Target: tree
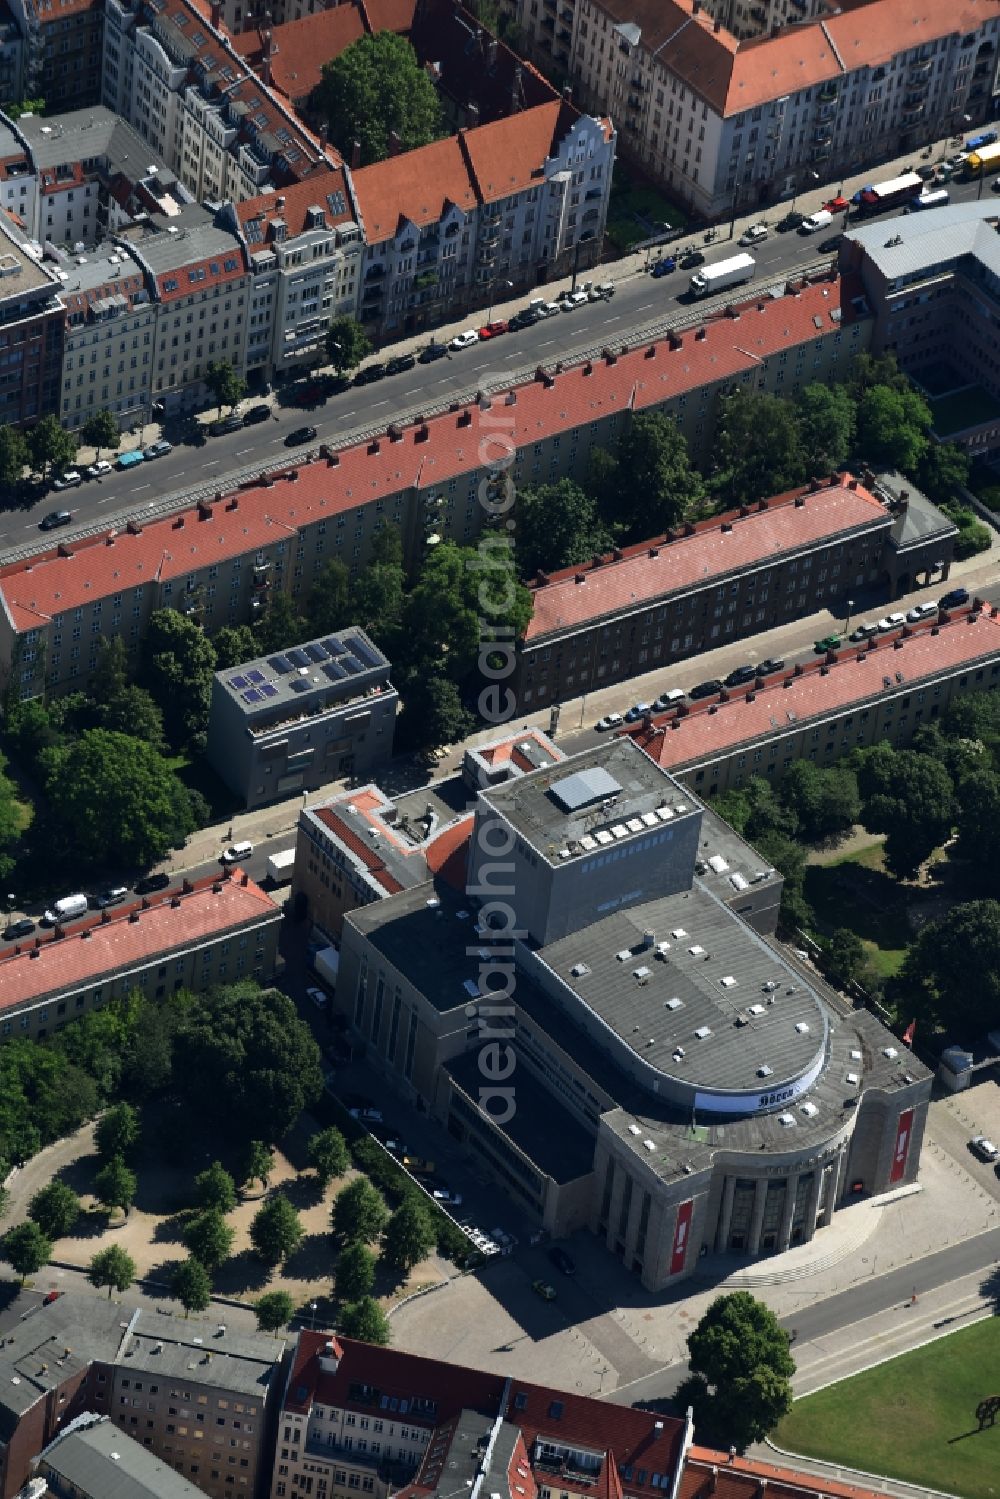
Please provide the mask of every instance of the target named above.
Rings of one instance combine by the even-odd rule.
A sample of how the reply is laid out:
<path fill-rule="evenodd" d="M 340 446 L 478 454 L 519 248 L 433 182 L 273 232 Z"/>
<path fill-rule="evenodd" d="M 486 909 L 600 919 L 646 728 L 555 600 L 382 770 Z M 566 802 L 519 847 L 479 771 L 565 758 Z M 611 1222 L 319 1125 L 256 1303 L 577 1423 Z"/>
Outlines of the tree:
<path fill-rule="evenodd" d="M 749 504 L 787 490 L 803 480 L 806 464 L 795 408 L 777 396 L 738 389 L 720 399 L 714 449 L 712 486 L 723 502 L 728 505 Z"/>
<path fill-rule="evenodd" d="M 333 1205 L 332 1222 L 334 1233 L 344 1240 L 370 1243 L 378 1239 L 385 1226 L 388 1214 L 385 1202 L 380 1192 L 365 1177 L 358 1177 L 339 1192 Z"/>
<path fill-rule="evenodd" d="M 907 472 L 915 472 L 926 450 L 931 422 L 931 412 L 923 398 L 913 389 L 896 390 L 876 384 L 865 391 L 858 402 L 857 415 L 857 445 L 860 456 L 867 463 L 878 466 L 888 465 Z"/>
<path fill-rule="evenodd" d="M 360 1300 L 342 1307 L 339 1319 L 339 1330 L 345 1336 L 377 1346 L 387 1346 L 391 1337 L 388 1319 L 377 1302 L 370 1296 L 365 1296 Z"/>
<path fill-rule="evenodd" d="M 137 1189 L 137 1177 L 127 1166 L 122 1156 L 118 1155 L 106 1163 L 96 1174 L 94 1180 L 94 1190 L 97 1200 L 111 1211 L 120 1207 L 126 1214 L 134 1201 Z"/>
<path fill-rule="evenodd" d="M 996 1025 L 1000 1007 L 1000 903 L 993 900 L 978 900 L 953 906 L 942 918 L 923 926 L 907 954 L 901 977 L 908 1005 L 912 999 L 921 1019 L 965 1043 Z"/>
<path fill-rule="evenodd" d="M 395 641 L 403 606 L 405 581 L 401 544 L 396 529 L 385 526 L 374 538 L 371 560 L 351 586 L 350 609 L 351 620 L 365 630 L 383 649 L 392 650 Z"/>
<path fill-rule="evenodd" d="M 193 1311 L 198 1312 L 204 1311 L 211 1303 L 211 1280 L 206 1264 L 193 1255 L 176 1267 L 171 1278 L 171 1288 L 173 1295 L 184 1305 L 186 1317 Z"/>
<path fill-rule="evenodd" d="M 345 1245 L 337 1261 L 335 1284 L 337 1298 L 342 1304 L 359 1301 L 370 1293 L 374 1285 L 376 1266 L 375 1254 L 363 1243 L 354 1242 Z"/>
<path fill-rule="evenodd" d="M 673 419 L 662 412 L 650 411 L 633 415 L 614 452 L 615 465 L 606 465 L 598 496 L 601 519 L 620 530 L 626 540 L 646 539 L 700 513 L 706 499 L 704 482 L 690 462 L 686 441 Z"/>
<path fill-rule="evenodd" d="M 14 852 L 16 845 L 22 836 L 28 819 L 21 804 L 16 784 L 5 774 L 6 760 L 0 754 L 0 878 L 9 873 L 15 864 Z"/>
<path fill-rule="evenodd" d="M 306 619 L 299 613 L 291 597 L 281 586 L 271 588 L 262 620 L 258 622 L 255 633 L 262 653 L 282 650 L 310 638 L 310 633 Z"/>
<path fill-rule="evenodd" d="M 217 1159 L 204 1171 L 195 1178 L 195 1199 L 200 1209 L 215 1209 L 224 1214 L 231 1211 L 235 1207 L 237 1199 L 236 1187 L 232 1176 Z"/>
<path fill-rule="evenodd" d="M 126 1102 L 120 1102 L 107 1110 L 98 1123 L 95 1134 L 99 1154 L 105 1161 L 120 1157 L 124 1158 L 137 1144 L 141 1133 L 140 1121 L 136 1109 Z"/>
<path fill-rule="evenodd" d="M 95 447 L 98 459 L 102 448 L 117 448 L 120 440 L 120 431 L 117 420 L 108 409 L 102 408 L 92 414 L 84 424 L 81 433 L 82 440 L 86 445 Z"/>
<path fill-rule="evenodd" d="M 820 476 L 841 470 L 846 464 L 853 447 L 855 428 L 855 406 L 845 386 L 811 383 L 804 387 L 796 401 L 796 413 L 801 448 L 806 466 L 813 475 Z"/>
<path fill-rule="evenodd" d="M 95 1288 L 107 1287 L 109 1301 L 113 1290 L 123 1293 L 131 1286 L 136 1276 L 136 1265 L 131 1256 L 119 1246 L 113 1245 L 96 1253 L 91 1260 L 86 1277 Z"/>
<path fill-rule="evenodd" d="M 53 1240 L 65 1237 L 73 1228 L 80 1214 L 81 1206 L 79 1197 L 66 1183 L 54 1179 L 32 1197 L 28 1209 L 30 1218 L 38 1224 L 44 1235 Z"/>
<path fill-rule="evenodd" d="M 81 714 L 73 721 L 78 733 L 89 728 L 102 728 L 139 739 L 159 751 L 164 745 L 163 715 L 149 692 L 130 681 L 128 657 L 123 638 L 117 635 L 101 639 L 96 664 L 89 681 L 87 698 L 83 701 Z"/>
<path fill-rule="evenodd" d="M 863 942 L 854 932 L 846 928 L 837 928 L 823 944 L 823 967 L 826 974 L 836 986 L 845 988 L 852 982 L 858 980 L 866 964 L 866 953 Z"/>
<path fill-rule="evenodd" d="M 430 675 L 421 682 L 416 682 L 406 690 L 404 711 L 400 723 L 400 742 L 408 745 L 437 747 L 459 743 L 472 731 L 476 723 L 474 716 L 464 707 L 459 689 L 454 682 L 438 675 Z"/>
<path fill-rule="evenodd" d="M 518 569 L 522 578 L 532 579 L 539 570 L 548 572 L 586 562 L 608 550 L 613 542 L 611 531 L 600 518 L 595 499 L 570 478 L 563 478 L 554 483 L 518 490 L 516 502 L 516 553 Z"/>
<path fill-rule="evenodd" d="M 245 1181 L 249 1185 L 258 1180 L 266 1190 L 275 1165 L 275 1154 L 264 1142 L 252 1139 L 248 1147 L 245 1169 Z"/>
<path fill-rule="evenodd" d="M 507 535 L 487 533 L 476 548 L 463 548 L 452 542 L 443 542 L 427 554 L 420 575 L 405 604 L 400 633 L 401 665 L 410 676 L 442 675 L 459 684 L 473 675 L 483 640 L 513 641 L 523 636 L 531 617 L 531 596 L 517 578 L 512 543 Z M 490 660 L 499 653 L 486 649 Z"/>
<path fill-rule="evenodd" d="M 224 406 L 235 407 L 246 390 L 246 383 L 228 360 L 211 361 L 206 371 L 205 382 L 218 405 L 220 418 Z"/>
<path fill-rule="evenodd" d="M 967 450 L 955 443 L 943 443 L 931 442 L 924 451 L 917 470 L 917 478 L 921 487 L 931 500 L 938 504 L 953 501 L 959 497 L 958 492 L 968 481 L 971 463 Z"/>
<path fill-rule="evenodd" d="M 28 464 L 30 457 L 28 445 L 24 435 L 19 429 L 9 426 L 0 426 L 0 488 L 9 493 L 17 491 L 23 479 L 24 471 Z"/>
<path fill-rule="evenodd" d="M 422 1203 L 414 1197 L 407 1197 L 391 1215 L 385 1228 L 381 1259 L 387 1265 L 404 1275 L 429 1254 L 436 1244 L 436 1232 Z"/>
<path fill-rule="evenodd" d="M 791 1378 L 796 1367 L 789 1353 L 789 1339 L 771 1310 L 745 1290 L 717 1297 L 688 1338 L 691 1373 L 704 1382 L 705 1396 L 696 1403 L 696 1422 L 718 1444 L 734 1445 L 741 1449 L 767 1435 L 792 1405 Z"/>
<path fill-rule="evenodd" d="M 207 1207 L 189 1220 L 182 1233 L 182 1239 L 189 1252 L 209 1270 L 215 1270 L 227 1259 L 231 1251 L 235 1234 L 217 1207 Z"/>
<path fill-rule="evenodd" d="M 180 748 L 189 744 L 206 730 L 216 656 L 211 643 L 198 625 L 175 609 L 163 608 L 152 613 L 143 645 L 141 671 L 143 681 L 160 707 L 169 726 L 171 743 Z"/>
<path fill-rule="evenodd" d="M 175 1076 L 191 1106 L 237 1138 L 257 1135 L 269 1140 L 282 1139 L 301 1112 L 322 1095 L 323 1081 L 318 1048 L 306 1022 L 300 1019 L 290 997 L 274 989 L 262 990 L 249 979 L 194 996 L 181 1021 L 175 1039 Z"/>
<path fill-rule="evenodd" d="M 875 386 L 883 386 L 902 393 L 912 389 L 909 378 L 899 370 L 895 354 L 891 352 L 875 355 L 864 352 L 855 357 L 847 384 L 848 392 L 857 403 L 867 390 Z"/>
<path fill-rule="evenodd" d="M 861 796 L 860 819 L 869 831 L 885 833 L 884 859 L 887 869 L 898 878 L 911 878 L 933 851 L 945 841 L 952 829 L 956 815 L 953 783 L 944 765 L 931 756 L 912 750 L 895 751 L 889 744 L 881 743 L 859 755 L 858 783 Z"/>
<path fill-rule="evenodd" d="M 215 654 L 215 670 L 226 669 L 240 665 L 257 657 L 259 653 L 257 641 L 252 629 L 247 625 L 228 625 L 222 627 L 216 632 L 211 641 Z"/>
<path fill-rule="evenodd" d="M 354 142 L 359 143 L 362 166 L 385 159 L 393 146 L 406 153 L 435 140 L 444 132 L 439 96 L 408 40 L 389 31 L 364 36 L 322 68 L 322 79 L 314 93 L 315 110 L 327 118 L 331 141 L 349 157 Z"/>
<path fill-rule="evenodd" d="M 30 1219 L 8 1231 L 3 1240 L 3 1252 L 5 1257 L 21 1278 L 22 1286 L 28 1275 L 35 1275 L 50 1260 L 53 1244 L 34 1219 Z"/>
<path fill-rule="evenodd" d="M 348 568 L 339 558 L 331 558 L 324 565 L 314 580 L 307 602 L 307 626 L 310 634 L 316 636 L 331 632 L 337 632 L 352 622 L 350 575 Z"/>
<path fill-rule="evenodd" d="M 259 1209 L 250 1226 L 250 1240 L 256 1252 L 266 1265 L 273 1267 L 286 1261 L 295 1251 L 303 1238 L 304 1231 L 298 1214 L 284 1195 L 278 1193 Z"/>
<path fill-rule="evenodd" d="M 847 765 L 836 765 L 826 768 L 818 767 L 810 760 L 797 760 L 783 776 L 778 789 L 783 804 L 793 810 L 798 820 L 800 834 L 808 841 L 816 841 L 847 830 L 858 820 L 860 807 L 856 775 Z"/>
<path fill-rule="evenodd" d="M 350 1157 L 343 1134 L 333 1125 L 316 1132 L 309 1140 L 307 1153 L 309 1161 L 315 1170 L 324 1188 L 333 1180 L 345 1175 L 350 1163 Z"/>
<path fill-rule="evenodd" d="M 283 1290 L 274 1290 L 261 1296 L 254 1305 L 258 1328 L 261 1331 L 276 1332 L 289 1323 L 294 1311 L 294 1304 L 291 1296 Z"/>
<path fill-rule="evenodd" d="M 364 330 L 354 317 L 342 315 L 332 319 L 328 326 L 326 337 L 326 349 L 329 362 L 339 375 L 344 375 L 356 368 L 371 351 L 372 346 Z"/>
<path fill-rule="evenodd" d="M 63 470 L 71 464 L 75 456 L 77 447 L 76 438 L 61 426 L 56 416 L 51 414 L 41 418 L 37 424 L 26 434 L 30 462 L 33 468 L 45 477 L 53 470 Z"/>
<path fill-rule="evenodd" d="M 163 857 L 171 847 L 180 847 L 196 825 L 192 798 L 167 761 L 157 750 L 127 735 L 103 729 L 88 730 L 75 741 L 44 751 L 41 757 L 46 794 L 53 817 L 70 838 L 77 860 L 99 866 L 145 866 Z"/>

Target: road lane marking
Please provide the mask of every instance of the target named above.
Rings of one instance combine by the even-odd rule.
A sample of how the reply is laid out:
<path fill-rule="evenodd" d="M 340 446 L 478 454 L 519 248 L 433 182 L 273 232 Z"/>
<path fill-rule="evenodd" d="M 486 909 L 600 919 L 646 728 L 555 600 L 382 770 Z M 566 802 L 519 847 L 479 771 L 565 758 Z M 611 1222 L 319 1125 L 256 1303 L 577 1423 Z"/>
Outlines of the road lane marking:
<path fill-rule="evenodd" d="M 130 493 L 137 494 L 152 487 L 151 483 L 148 483 L 134 487 L 128 492 Z"/>

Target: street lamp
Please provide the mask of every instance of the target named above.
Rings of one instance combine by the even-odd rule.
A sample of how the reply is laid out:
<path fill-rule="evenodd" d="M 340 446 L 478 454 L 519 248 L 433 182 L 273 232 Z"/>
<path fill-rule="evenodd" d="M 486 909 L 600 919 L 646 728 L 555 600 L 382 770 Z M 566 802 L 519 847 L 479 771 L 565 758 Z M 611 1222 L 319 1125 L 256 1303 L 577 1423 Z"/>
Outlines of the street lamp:
<path fill-rule="evenodd" d="M 311 1316 L 310 1323 L 310 1330 L 314 1330 L 315 1324 L 315 1316 L 317 1309 L 317 1302 L 314 1301 L 310 1303 L 310 1312 Z"/>
<path fill-rule="evenodd" d="M 854 603 L 853 599 L 847 599 L 847 611 L 844 629 L 846 634 L 848 633 L 852 611 L 854 607 Z"/>
<path fill-rule="evenodd" d="M 487 313 L 487 323 L 491 320 L 493 308 L 496 299 L 497 289 L 497 283 L 495 279 L 491 284 L 491 292 L 490 301 Z M 513 289 L 513 282 L 509 280 L 504 280 L 500 285 L 502 290 L 508 291 Z"/>

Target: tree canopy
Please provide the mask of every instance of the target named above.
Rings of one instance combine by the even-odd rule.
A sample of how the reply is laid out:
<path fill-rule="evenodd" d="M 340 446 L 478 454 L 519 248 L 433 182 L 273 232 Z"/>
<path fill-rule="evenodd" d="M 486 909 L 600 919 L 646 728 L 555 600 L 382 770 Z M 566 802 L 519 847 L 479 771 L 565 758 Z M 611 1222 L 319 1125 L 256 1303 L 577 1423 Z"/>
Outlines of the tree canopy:
<path fill-rule="evenodd" d="M 316 1171 L 321 1183 L 325 1187 L 333 1180 L 344 1175 L 350 1164 L 350 1157 L 344 1136 L 335 1126 L 329 1126 L 314 1134 L 309 1140 L 307 1151 L 309 1162 Z"/>
<path fill-rule="evenodd" d="M 195 1177 L 195 1199 L 200 1209 L 216 1209 L 223 1214 L 229 1212 L 235 1207 L 237 1199 L 235 1183 L 231 1174 L 216 1159 L 207 1169 Z"/>
<path fill-rule="evenodd" d="M 221 627 L 212 637 L 211 643 L 215 652 L 215 670 L 225 669 L 240 665 L 255 658 L 259 653 L 258 643 L 253 631 L 249 625 L 227 625 Z"/>
<path fill-rule="evenodd" d="M 744 1290 L 717 1297 L 688 1338 L 689 1362 L 693 1377 L 684 1390 L 694 1403 L 696 1428 L 717 1445 L 744 1448 L 752 1442 L 763 1440 L 792 1405 L 791 1378 L 796 1367 L 789 1351 L 789 1339 L 770 1309 Z"/>
<path fill-rule="evenodd" d="M 23 480 L 24 472 L 30 461 L 30 455 L 27 441 L 20 429 L 9 426 L 0 426 L 0 488 L 9 492 L 16 492 Z"/>
<path fill-rule="evenodd" d="M 254 1311 L 257 1318 L 258 1329 L 262 1331 L 277 1332 L 289 1322 L 294 1312 L 294 1303 L 291 1296 L 285 1291 L 278 1289 L 264 1294 L 254 1304 Z"/>
<path fill-rule="evenodd" d="M 123 1293 L 132 1285 L 136 1276 L 136 1265 L 132 1257 L 118 1245 L 113 1245 L 97 1252 L 92 1258 L 87 1273 L 88 1281 L 98 1289 L 107 1287 L 109 1301 L 113 1290 Z"/>
<path fill-rule="evenodd" d="M 52 1251 L 52 1243 L 35 1219 L 30 1219 L 9 1230 L 2 1241 L 4 1256 L 20 1276 L 23 1283 L 27 1276 L 36 1274 L 50 1259 Z"/>
<path fill-rule="evenodd" d="M 118 1156 L 125 1157 L 138 1143 L 141 1133 L 139 1116 L 134 1107 L 123 1100 L 109 1108 L 99 1121 L 95 1133 L 95 1138 L 99 1155 L 106 1161 Z"/>
<path fill-rule="evenodd" d="M 803 388 L 796 401 L 796 414 L 804 465 L 812 475 L 821 476 L 843 469 L 853 449 L 856 419 L 855 406 L 845 386 L 811 383 Z"/>
<path fill-rule="evenodd" d="M 931 412 L 925 400 L 911 387 L 895 389 L 882 385 L 874 385 L 866 390 L 860 398 L 857 410 L 857 441 L 860 454 L 870 464 L 891 466 L 909 472 L 915 472 L 928 446 L 928 435 L 931 425 Z"/>
<path fill-rule="evenodd" d="M 64 429 L 55 415 L 50 414 L 41 418 L 26 435 L 29 458 L 32 468 L 46 476 L 51 472 L 63 470 L 71 464 L 76 455 L 77 445 L 76 437 Z"/>
<path fill-rule="evenodd" d="M 540 570 L 548 572 L 588 561 L 611 548 L 613 538 L 610 530 L 600 518 L 594 498 L 569 477 L 554 482 L 518 490 L 516 504 L 516 553 L 518 569 L 522 578 L 531 579 Z"/>
<path fill-rule="evenodd" d="M 748 391 L 741 388 L 720 398 L 713 457 L 714 470 L 712 487 L 725 505 L 749 504 L 782 492 L 801 482 L 805 467 L 805 457 L 795 409 L 791 403 L 771 394 Z"/>
<path fill-rule="evenodd" d="M 191 1255 L 209 1270 L 215 1270 L 229 1257 L 235 1235 L 234 1229 L 229 1226 L 218 1207 L 207 1207 L 189 1219 L 182 1232 L 182 1238 Z"/>
<path fill-rule="evenodd" d="M 84 424 L 81 431 L 81 438 L 84 443 L 95 448 L 99 457 L 102 448 L 117 448 L 120 440 L 120 432 L 117 420 L 111 411 L 106 408 L 101 408 L 93 413 Z"/>
<path fill-rule="evenodd" d="M 213 674 L 216 668 L 216 655 L 211 643 L 198 624 L 175 609 L 163 608 L 151 614 L 143 645 L 141 673 L 144 682 L 162 711 L 172 745 L 181 749 L 204 734 L 207 724 Z"/>
<path fill-rule="evenodd" d="M 345 1245 L 338 1258 L 335 1275 L 336 1294 L 341 1303 L 348 1303 L 360 1300 L 370 1293 L 374 1284 L 376 1268 L 376 1257 L 364 1243 L 355 1241 Z"/>
<path fill-rule="evenodd" d="M 253 1219 L 250 1228 L 250 1239 L 255 1251 L 267 1266 L 275 1266 L 282 1263 L 291 1256 L 303 1238 L 304 1231 L 298 1214 L 284 1195 L 276 1193 L 259 1210 Z"/>
<path fill-rule="evenodd" d="M 339 1317 L 339 1331 L 345 1336 L 379 1346 L 387 1346 L 391 1335 L 388 1319 L 377 1302 L 370 1296 L 365 1296 L 361 1300 L 344 1306 Z"/>
<path fill-rule="evenodd" d="M 414 1195 L 405 1198 L 388 1219 L 384 1232 L 381 1259 L 385 1264 L 404 1275 L 429 1254 L 436 1244 L 436 1234 L 428 1213 L 421 1202 Z"/>
<path fill-rule="evenodd" d="M 207 1266 L 201 1259 L 193 1256 L 176 1266 L 171 1279 L 171 1289 L 173 1294 L 185 1308 L 185 1313 L 205 1311 L 211 1301 L 211 1280 Z"/>
<path fill-rule="evenodd" d="M 858 784 L 861 797 L 861 820 L 869 830 L 887 834 L 884 852 L 885 866 L 897 877 L 912 877 L 927 858 L 950 835 L 957 813 L 953 784 L 945 766 L 932 756 L 908 749 L 898 751 L 885 742 L 858 755 Z"/>
<path fill-rule="evenodd" d="M 137 1179 L 134 1173 L 129 1169 L 121 1155 L 117 1155 L 108 1161 L 96 1174 L 94 1180 L 94 1193 L 98 1201 L 110 1210 L 121 1208 L 127 1213 L 135 1199 L 137 1188 Z"/>
<path fill-rule="evenodd" d="M 224 406 L 235 407 L 246 391 L 246 383 L 228 360 L 211 361 L 208 366 L 204 379 L 218 406 L 220 415 Z"/>
<path fill-rule="evenodd" d="M 328 360 L 338 374 L 343 375 L 356 368 L 371 351 L 371 344 L 363 328 L 356 319 L 348 315 L 333 317 L 328 326 L 326 336 L 326 349 Z"/>
<path fill-rule="evenodd" d="M 707 500 L 703 479 L 690 462 L 686 441 L 673 419 L 661 411 L 639 412 L 631 417 L 611 457 L 592 469 L 601 516 L 624 541 L 640 541 L 685 521 L 698 518 Z"/>
<path fill-rule="evenodd" d="M 388 1211 L 381 1193 L 364 1177 L 358 1177 L 339 1192 L 333 1205 L 332 1214 L 333 1232 L 345 1240 L 370 1243 L 378 1239 L 387 1221 Z"/>
<path fill-rule="evenodd" d="M 81 1209 L 79 1196 L 64 1182 L 54 1179 L 32 1196 L 29 1206 L 29 1216 L 37 1223 L 44 1234 L 51 1239 L 58 1239 L 67 1235 L 77 1222 Z"/>
<path fill-rule="evenodd" d="M 1000 1011 L 1000 903 L 989 898 L 956 905 L 940 919 L 923 926 L 908 952 L 901 976 L 908 1003 L 913 1001 L 920 1019 L 945 1031 L 950 1037 L 968 1044 L 984 1031 L 995 1028 Z"/>
<path fill-rule="evenodd" d="M 331 141 L 350 160 L 354 141 L 359 145 L 362 166 L 385 159 L 394 148 L 407 153 L 434 140 L 443 133 L 443 118 L 438 94 L 408 40 L 387 30 L 360 38 L 322 68 L 322 78 L 314 93 L 315 109 L 327 119 Z"/>

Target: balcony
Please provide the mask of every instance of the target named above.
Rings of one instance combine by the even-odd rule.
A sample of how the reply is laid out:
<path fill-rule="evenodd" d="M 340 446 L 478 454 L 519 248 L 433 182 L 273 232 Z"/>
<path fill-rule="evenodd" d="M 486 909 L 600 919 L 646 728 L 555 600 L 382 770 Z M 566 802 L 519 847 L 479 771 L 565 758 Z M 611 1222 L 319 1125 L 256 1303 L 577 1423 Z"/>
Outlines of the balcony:
<path fill-rule="evenodd" d="M 901 120 L 903 124 L 907 126 L 915 124 L 923 115 L 926 107 L 924 103 L 918 103 L 911 106 L 904 107 L 901 113 Z"/>
<path fill-rule="evenodd" d="M 822 86 L 819 92 L 818 96 L 820 103 L 831 103 L 836 101 L 839 97 L 839 85 L 835 82 L 828 82 Z"/>
<path fill-rule="evenodd" d="M 928 79 L 933 65 L 932 60 L 928 59 L 911 64 L 908 71 L 908 82 L 922 81 Z"/>
<path fill-rule="evenodd" d="M 831 155 L 831 149 L 829 144 L 814 147 L 810 154 L 810 161 L 816 163 L 826 160 Z"/>
<path fill-rule="evenodd" d="M 812 142 L 815 147 L 830 146 L 832 139 L 832 133 L 828 127 L 820 127 L 813 131 Z"/>

